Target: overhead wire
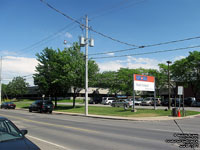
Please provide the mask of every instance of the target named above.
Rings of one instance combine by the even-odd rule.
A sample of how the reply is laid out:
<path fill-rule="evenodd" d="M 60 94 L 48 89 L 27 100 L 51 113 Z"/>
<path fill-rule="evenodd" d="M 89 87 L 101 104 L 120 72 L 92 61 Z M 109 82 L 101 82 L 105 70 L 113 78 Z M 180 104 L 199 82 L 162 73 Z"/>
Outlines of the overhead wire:
<path fill-rule="evenodd" d="M 124 2 L 124 1 L 128 2 L 127 1 L 131 1 L 130 0 L 124 0 L 122 1 L 118 4 L 110 9 L 108 10 L 107 8 L 108 11 L 105 12 L 105 10 L 103 13 L 90 18 L 90 20 L 93 20 L 100 17 L 113 13 L 113 12 L 121 10 L 126 8 L 131 7 L 135 5 L 139 4 L 147 0 L 136 1 L 132 1 L 130 2 L 132 3 L 128 3 L 128 5 L 129 6 L 125 6 L 127 3 Z M 124 6 L 124 3 L 126 4 Z M 118 8 L 118 9 L 115 8 L 119 7 Z M 119 5 L 121 6 L 118 6 Z"/>
<path fill-rule="evenodd" d="M 197 39 L 200 39 L 200 36 L 195 36 L 197 37 L 191 37 L 183 39 L 176 40 L 164 42 L 153 44 L 146 45 L 135 48 L 122 49 L 120 50 L 110 51 L 98 53 L 94 53 L 88 55 L 90 56 L 95 55 L 101 55 L 105 54 L 116 53 L 128 51 L 139 49 L 144 48 L 159 46 L 164 45 L 175 43 L 186 41 Z"/>
<path fill-rule="evenodd" d="M 178 40 L 171 41 L 165 42 L 154 44 L 146 45 L 136 46 L 135 44 L 131 44 L 126 42 L 123 42 L 119 40 L 113 38 L 102 33 L 95 30 L 90 27 L 89 29 L 94 32 L 104 37 L 108 38 L 112 40 L 120 43 L 123 44 L 131 46 L 134 46 L 135 48 L 124 49 L 124 50 L 111 51 L 103 53 L 101 53 L 89 54 L 92 55 L 106 54 L 111 53 L 122 52 L 135 49 L 150 47 L 163 45 L 168 44 L 179 42 L 195 39 L 196 39 L 200 38 L 200 36 L 196 37 L 194 37 Z M 39 0 L 42 2 L 52 9 L 68 18 L 69 19 L 77 23 L 82 26 L 86 27 L 85 25 L 76 20 L 55 8 L 48 3 L 43 0 Z M 114 57 L 116 56 L 111 56 Z"/>
<path fill-rule="evenodd" d="M 95 30 L 90 27 L 88 27 L 88 29 L 104 37 L 116 42 L 130 46 L 137 47 L 135 44 L 131 44 L 126 42 L 121 41 L 112 37 L 102 33 Z M 85 27 L 86 29 L 86 25 L 83 24 L 77 20 L 73 18 L 68 15 L 67 15 L 59 10 L 55 8 L 48 3 L 43 0 L 39 0 L 42 2 L 50 8 L 66 17 L 67 18 L 79 24 L 80 25 Z"/>
<path fill-rule="evenodd" d="M 196 45 L 198 46 L 193 46 L 180 48 L 172 49 L 164 50 L 154 51 L 141 53 L 131 54 L 123 55 L 113 56 L 99 57 L 90 57 L 90 59 L 98 59 L 113 58 L 122 57 L 133 56 L 144 55 L 151 54 L 160 53 L 169 52 L 183 50 L 188 49 L 199 48 L 200 46 L 200 45 Z"/>
<path fill-rule="evenodd" d="M 58 30 L 60 31 L 56 32 L 53 34 L 37 42 L 36 43 L 31 45 L 32 46 L 27 47 L 20 51 L 19 50 L 20 54 L 19 52 L 18 55 L 23 54 L 24 54 L 24 51 L 26 51 L 26 53 L 30 52 L 30 50 L 32 50 L 42 45 L 44 45 L 44 44 L 53 40 L 61 34 L 59 33 L 67 32 L 64 30 Z M 73 28 L 69 30 L 71 31 L 78 26 L 73 26 Z M 73 24 L 73 23 L 69 25 L 68 28 Z M 67 29 L 66 27 L 65 29 Z"/>

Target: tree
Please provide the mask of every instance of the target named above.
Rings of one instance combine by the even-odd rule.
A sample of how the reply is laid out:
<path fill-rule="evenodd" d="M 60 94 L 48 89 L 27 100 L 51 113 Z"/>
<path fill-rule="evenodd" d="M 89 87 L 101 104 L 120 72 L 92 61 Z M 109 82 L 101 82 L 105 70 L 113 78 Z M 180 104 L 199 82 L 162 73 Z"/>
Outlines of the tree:
<path fill-rule="evenodd" d="M 2 84 L 2 97 L 8 99 L 8 97 L 7 92 L 8 94 L 7 85 L 6 84 Z"/>
<path fill-rule="evenodd" d="M 200 52 L 196 51 L 192 51 L 194 52 L 190 52 L 188 57 L 184 58 L 180 60 L 175 61 L 171 68 L 172 72 L 172 78 L 177 82 L 181 82 L 186 86 L 190 86 L 193 92 L 195 98 L 200 90 L 200 84 L 199 86 L 200 80 Z"/>
<path fill-rule="evenodd" d="M 8 84 L 6 88 L 7 94 L 13 97 L 18 97 L 23 95 L 26 94 L 27 90 L 27 88 L 29 85 L 23 77 L 14 77 L 12 81 L 8 83 Z"/>
<path fill-rule="evenodd" d="M 70 85 L 73 91 L 73 109 L 75 106 L 75 100 L 81 90 L 84 88 L 85 84 L 85 59 L 84 55 L 80 50 L 80 46 L 77 44 L 79 43 L 74 43 L 73 46 L 63 51 L 60 56 L 65 63 L 63 66 L 63 69 L 61 74 L 60 72 L 61 77 L 66 85 Z M 95 61 L 91 60 L 88 60 L 88 79 L 91 81 L 93 81 L 95 77 L 99 70 L 98 66 Z"/>
<path fill-rule="evenodd" d="M 60 80 L 60 75 L 59 73 L 62 69 L 62 63 L 59 58 L 61 52 L 58 48 L 58 51 L 54 50 L 50 48 L 46 48 L 39 54 L 38 52 L 36 55 L 39 62 L 39 63 L 36 67 L 36 74 L 34 74 L 34 84 L 37 85 L 38 85 L 41 95 L 44 94 L 49 96 L 54 97 L 55 103 L 55 107 L 57 107 L 57 97 L 60 95 L 62 95 L 67 92 L 69 87 L 63 86 L 63 83 L 61 79 Z"/>
<path fill-rule="evenodd" d="M 78 43 L 74 43 L 72 47 L 66 48 L 63 51 L 50 49 L 48 48 L 44 49 L 42 53 L 36 55 L 39 62 L 38 66 L 36 68 L 36 72 L 37 72 L 34 76 L 34 83 L 39 86 L 40 91 L 49 95 L 53 95 L 55 98 L 55 106 L 57 106 L 57 96 L 61 95 L 63 96 L 67 93 L 70 88 L 73 89 L 73 107 L 75 107 L 75 100 L 78 95 L 78 94 L 83 87 L 84 89 L 85 81 L 85 59 L 84 54 L 80 51 L 80 47 Z M 93 60 L 89 60 L 88 63 L 88 76 L 91 81 L 99 70 L 98 65 Z"/>

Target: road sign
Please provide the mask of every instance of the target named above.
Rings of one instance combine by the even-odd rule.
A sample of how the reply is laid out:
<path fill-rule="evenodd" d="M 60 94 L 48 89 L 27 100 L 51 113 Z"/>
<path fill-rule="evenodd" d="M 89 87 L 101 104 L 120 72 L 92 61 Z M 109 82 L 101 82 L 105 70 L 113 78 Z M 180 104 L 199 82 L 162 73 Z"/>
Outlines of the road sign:
<path fill-rule="evenodd" d="M 155 78 L 153 76 L 149 76 L 143 75 L 134 74 L 134 90 L 139 91 L 155 91 Z"/>
<path fill-rule="evenodd" d="M 183 95 L 183 86 L 178 86 L 178 95 Z"/>

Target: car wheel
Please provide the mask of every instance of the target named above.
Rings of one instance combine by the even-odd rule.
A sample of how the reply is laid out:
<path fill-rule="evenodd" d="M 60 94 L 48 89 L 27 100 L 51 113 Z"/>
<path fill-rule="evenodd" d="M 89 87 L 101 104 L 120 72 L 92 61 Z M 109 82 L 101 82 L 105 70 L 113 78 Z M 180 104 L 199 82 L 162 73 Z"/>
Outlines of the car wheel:
<path fill-rule="evenodd" d="M 32 111 L 29 107 L 29 112 L 33 112 Z"/>
<path fill-rule="evenodd" d="M 52 114 L 52 111 L 49 111 L 50 114 Z"/>
<path fill-rule="evenodd" d="M 114 103 L 113 106 L 114 107 L 116 107 Z"/>
<path fill-rule="evenodd" d="M 126 105 L 124 105 L 124 110 L 127 110 L 128 108 L 128 106 Z"/>
<path fill-rule="evenodd" d="M 111 105 L 111 102 L 107 103 L 110 105 Z"/>

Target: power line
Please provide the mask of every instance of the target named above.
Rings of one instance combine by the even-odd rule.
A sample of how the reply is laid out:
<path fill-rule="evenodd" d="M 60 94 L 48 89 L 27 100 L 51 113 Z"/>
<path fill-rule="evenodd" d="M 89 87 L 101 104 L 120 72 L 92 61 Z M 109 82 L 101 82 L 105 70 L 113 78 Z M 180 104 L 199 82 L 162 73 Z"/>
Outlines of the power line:
<path fill-rule="evenodd" d="M 135 48 L 121 49 L 123 50 L 110 51 L 99 53 L 88 54 L 91 56 L 94 55 L 100 55 L 112 53 L 116 53 L 123 52 L 127 51 L 134 50 L 142 48 L 152 47 L 157 46 L 165 45 L 179 42 L 187 41 L 196 39 L 200 39 L 200 36 L 196 36 L 198 37 L 192 37 L 183 39 L 170 41 L 164 42 L 159 43 L 155 44 L 146 45 Z"/>
<path fill-rule="evenodd" d="M 166 52 L 175 51 L 188 49 L 192 48 L 190 49 L 195 48 L 199 48 L 200 46 L 200 45 L 195 46 L 187 47 L 172 49 L 167 50 L 153 51 L 144 53 L 130 54 L 117 56 L 113 56 L 101 57 L 96 57 L 92 58 L 92 57 L 89 59 L 98 59 L 113 58 L 122 57 L 131 56 L 144 55 L 149 54 L 162 53 Z"/>
<path fill-rule="evenodd" d="M 72 25 L 73 25 L 74 22 L 73 22 L 69 24 L 63 28 L 52 34 L 37 42 L 27 47 L 20 50 L 17 50 L 22 53 L 23 52 L 29 49 L 33 49 L 39 46 L 44 43 L 44 42 L 49 40 L 50 41 L 54 39 L 55 38 L 66 29 L 70 27 Z"/>
<path fill-rule="evenodd" d="M 113 13 L 113 12 L 118 10 L 118 11 L 126 8 L 131 7 L 135 5 L 139 4 L 147 0 L 135 1 L 131 1 L 131 3 L 126 3 L 131 0 L 124 0 L 120 2 L 109 9 L 105 9 L 105 10 L 102 14 L 98 15 L 95 16 L 90 19 L 93 20 L 100 17 Z M 128 4 L 128 6 L 125 5 Z M 118 9 L 115 8 L 119 7 L 118 8 Z M 108 12 L 105 12 L 106 11 Z"/>
<path fill-rule="evenodd" d="M 68 15 L 67 15 L 59 10 L 55 8 L 48 3 L 43 0 L 39 0 L 42 2 L 48 6 L 48 7 L 61 14 L 67 18 L 77 23 L 81 26 L 82 26 L 86 28 L 86 26 L 77 20 L 73 18 Z M 130 46 L 137 47 L 136 45 L 127 43 L 128 42 L 124 42 L 117 39 L 111 37 L 95 30 L 90 27 L 88 27 L 88 29 L 104 37 L 117 42 L 123 44 Z"/>

